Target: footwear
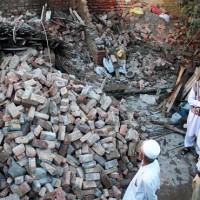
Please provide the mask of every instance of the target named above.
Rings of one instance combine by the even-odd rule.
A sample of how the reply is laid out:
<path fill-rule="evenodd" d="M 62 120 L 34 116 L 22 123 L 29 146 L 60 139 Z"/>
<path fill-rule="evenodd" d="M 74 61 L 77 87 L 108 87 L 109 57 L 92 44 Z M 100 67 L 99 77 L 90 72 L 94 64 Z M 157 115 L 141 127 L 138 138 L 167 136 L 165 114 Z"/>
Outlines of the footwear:
<path fill-rule="evenodd" d="M 197 163 L 200 158 L 200 155 L 197 154 L 196 157 L 195 156 Z"/>
<path fill-rule="evenodd" d="M 185 155 L 189 152 L 191 151 L 192 147 L 184 147 L 181 151 L 181 155 Z"/>

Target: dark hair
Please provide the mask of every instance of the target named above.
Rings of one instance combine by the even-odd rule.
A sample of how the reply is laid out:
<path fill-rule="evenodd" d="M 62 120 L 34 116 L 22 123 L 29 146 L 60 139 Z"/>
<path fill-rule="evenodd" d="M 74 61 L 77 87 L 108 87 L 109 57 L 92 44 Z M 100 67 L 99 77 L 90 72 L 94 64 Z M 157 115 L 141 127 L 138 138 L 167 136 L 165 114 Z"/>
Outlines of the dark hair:
<path fill-rule="evenodd" d="M 152 159 L 148 157 L 144 154 L 144 158 L 148 163 L 152 163 L 155 159 Z"/>

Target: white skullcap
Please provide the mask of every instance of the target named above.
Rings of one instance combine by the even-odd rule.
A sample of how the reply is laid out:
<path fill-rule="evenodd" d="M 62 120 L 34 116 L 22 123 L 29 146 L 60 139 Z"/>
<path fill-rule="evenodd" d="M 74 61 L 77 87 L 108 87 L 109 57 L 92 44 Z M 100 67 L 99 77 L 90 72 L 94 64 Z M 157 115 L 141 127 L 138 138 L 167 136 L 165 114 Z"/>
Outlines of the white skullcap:
<path fill-rule="evenodd" d="M 156 159 L 160 153 L 160 147 L 158 143 L 154 140 L 147 140 L 143 142 L 142 148 L 143 152 L 148 158 L 152 159 Z"/>

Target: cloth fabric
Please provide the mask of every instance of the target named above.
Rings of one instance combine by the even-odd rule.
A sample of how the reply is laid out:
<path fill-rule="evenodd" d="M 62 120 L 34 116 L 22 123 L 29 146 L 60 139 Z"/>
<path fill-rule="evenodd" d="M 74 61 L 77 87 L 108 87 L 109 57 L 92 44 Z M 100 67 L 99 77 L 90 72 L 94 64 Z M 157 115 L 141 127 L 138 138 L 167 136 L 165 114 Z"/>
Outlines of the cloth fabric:
<path fill-rule="evenodd" d="M 191 147 L 195 144 L 195 140 L 199 132 L 200 126 L 200 116 L 194 114 L 190 109 L 187 121 L 187 130 L 184 142 L 184 146 L 187 147 Z M 200 107 L 200 102 L 196 96 L 194 87 L 193 87 L 190 92 L 188 98 L 188 103 L 192 106 L 196 107 Z M 200 147 L 198 146 L 196 146 L 196 151 L 199 155 L 200 153 Z"/>
<path fill-rule="evenodd" d="M 156 192 L 160 187 L 160 168 L 159 164 L 157 160 L 153 160 L 155 161 L 145 166 L 141 166 L 140 168 L 130 183 L 127 189 L 123 198 L 123 200 L 156 200 L 158 199 L 156 193 Z"/>
<path fill-rule="evenodd" d="M 198 171 L 200 172 L 200 159 L 198 159 L 198 161 L 196 165 Z"/>
<path fill-rule="evenodd" d="M 126 66 L 126 60 L 118 59 L 118 62 L 120 66 L 119 72 L 123 73 L 127 73 Z"/>
<path fill-rule="evenodd" d="M 192 195 L 192 200 L 200 200 L 200 178 L 197 174 L 193 180 L 192 185 L 193 192 Z"/>
<path fill-rule="evenodd" d="M 125 51 L 121 49 L 121 51 L 120 49 L 117 53 L 118 58 L 122 60 L 126 60 L 126 55 Z"/>
<path fill-rule="evenodd" d="M 145 141 L 144 142 L 142 148 L 144 153 L 148 158 L 152 159 L 156 159 L 160 153 L 160 147 L 158 143 L 154 140 L 147 140 Z"/>

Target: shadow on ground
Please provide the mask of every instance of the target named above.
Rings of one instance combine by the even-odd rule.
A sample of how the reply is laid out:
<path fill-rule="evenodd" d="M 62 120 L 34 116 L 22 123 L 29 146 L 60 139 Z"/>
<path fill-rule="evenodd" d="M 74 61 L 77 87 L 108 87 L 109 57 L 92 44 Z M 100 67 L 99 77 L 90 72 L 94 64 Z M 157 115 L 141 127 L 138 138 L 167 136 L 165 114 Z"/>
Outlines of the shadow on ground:
<path fill-rule="evenodd" d="M 195 151 L 194 149 L 186 155 L 181 155 L 181 150 L 184 144 L 184 135 L 175 132 L 171 130 L 165 128 L 161 125 L 156 124 L 151 122 L 151 119 L 166 122 L 170 119 L 164 117 L 160 112 L 152 112 L 144 102 L 142 102 L 140 98 L 132 96 L 128 98 L 127 102 L 129 106 L 129 110 L 139 113 L 139 119 L 141 123 L 141 129 L 147 131 L 150 139 L 154 139 L 160 144 L 161 148 L 161 153 L 158 159 L 160 164 L 161 172 L 160 176 L 161 183 L 161 187 L 158 193 L 158 200 L 190 200 L 192 195 L 192 182 L 193 178 L 190 174 L 195 171 L 196 167 Z"/>
<path fill-rule="evenodd" d="M 160 144 L 161 146 L 162 152 L 158 160 L 161 166 L 161 187 L 158 193 L 158 196 L 159 200 L 190 200 L 192 195 L 192 182 L 193 178 L 190 174 L 195 171 L 195 166 L 196 162 L 195 159 L 194 152 L 188 154 L 184 156 L 181 155 L 180 152 L 183 147 L 183 143 L 184 137 L 181 135 L 174 133 L 164 135 L 157 140 Z"/>
<path fill-rule="evenodd" d="M 158 196 L 159 200 L 190 200 L 192 195 L 192 190 L 191 185 L 189 182 L 188 184 L 182 185 L 181 185 L 174 187 L 163 185 L 162 184 L 160 191 L 159 189 Z"/>

